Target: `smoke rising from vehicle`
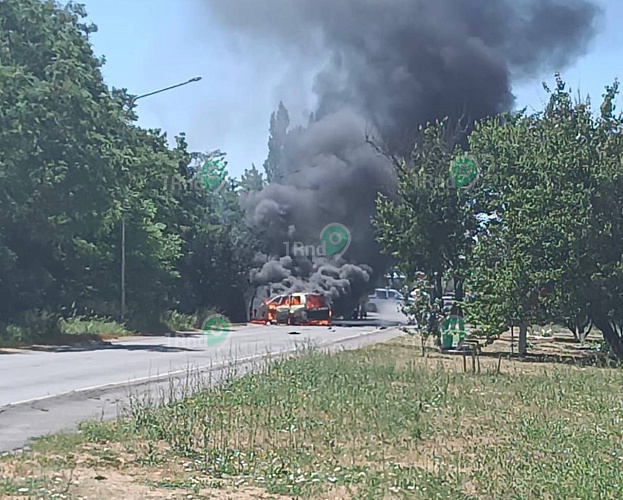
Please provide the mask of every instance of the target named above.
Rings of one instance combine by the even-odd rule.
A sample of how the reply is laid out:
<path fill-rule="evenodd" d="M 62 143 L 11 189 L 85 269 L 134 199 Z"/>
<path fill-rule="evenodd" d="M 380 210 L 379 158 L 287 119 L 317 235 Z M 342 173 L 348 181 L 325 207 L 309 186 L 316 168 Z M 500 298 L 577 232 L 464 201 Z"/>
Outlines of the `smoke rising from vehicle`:
<path fill-rule="evenodd" d="M 255 0 L 208 0 L 212 14 L 231 31 L 250 40 L 274 41 L 276 46 L 287 48 L 293 67 L 315 65 L 319 68 L 313 89 L 318 105 L 308 127 L 291 128 L 287 136 L 280 166 L 283 176 L 260 192 L 251 193 L 242 200 L 252 222 L 263 230 L 270 255 L 284 255 L 284 241 L 317 242 L 319 233 L 327 223 L 338 222 L 348 226 L 354 239 L 343 259 L 351 265 L 365 262 L 375 271 L 382 271 L 388 260 L 380 255 L 370 221 L 377 192 L 393 193 L 396 182 L 391 164 L 364 140 L 367 132 L 400 152 L 408 151 L 419 125 L 446 117 L 465 117 L 472 121 L 513 108 L 512 82 L 547 71 L 561 70 L 585 51 L 594 35 L 599 9 L 590 0 L 272 0 L 266 3 Z M 258 284 L 270 276 L 283 285 L 300 286 L 297 279 L 312 283 L 315 275 L 320 282 L 350 279 L 339 266 L 324 274 L 320 269 L 289 267 L 279 260 L 269 260 L 254 274 Z"/>

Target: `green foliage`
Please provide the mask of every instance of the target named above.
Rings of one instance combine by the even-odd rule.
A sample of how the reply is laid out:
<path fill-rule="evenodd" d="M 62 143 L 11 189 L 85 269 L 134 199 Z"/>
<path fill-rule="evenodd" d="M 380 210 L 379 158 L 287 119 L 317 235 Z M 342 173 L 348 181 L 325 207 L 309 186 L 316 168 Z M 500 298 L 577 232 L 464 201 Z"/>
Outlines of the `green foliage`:
<path fill-rule="evenodd" d="M 222 314 L 220 311 L 212 307 L 208 307 L 200 310 L 193 314 L 180 313 L 179 311 L 168 311 L 164 316 L 163 321 L 169 332 L 199 330 L 204 327 L 204 322 L 213 315 Z"/>
<path fill-rule="evenodd" d="M 444 123 L 425 129 L 414 153 L 414 169 L 401 162 L 396 164 L 399 181 L 398 199 L 379 198 L 375 220 L 379 242 L 398 262 L 398 267 L 411 277 L 421 269 L 432 278 L 438 296 L 442 276 L 468 277 L 467 286 L 475 299 L 465 307 L 476 332 L 493 338 L 513 325 L 518 326 L 525 347 L 525 333 L 529 324 L 563 323 L 580 339 L 593 324 L 601 330 L 612 352 L 623 357 L 623 216 L 623 118 L 614 114 L 618 83 L 606 88 L 600 116 L 593 115 L 589 102 L 574 102 L 562 79 L 557 74 L 556 87 L 544 112 L 529 116 L 522 113 L 500 115 L 476 124 L 469 138 L 470 155 L 479 165 L 480 175 L 475 187 L 469 190 L 449 189 L 439 179 L 447 178 L 447 167 L 458 154 L 448 136 Z"/>
<path fill-rule="evenodd" d="M 265 184 L 264 179 L 262 175 L 253 164 L 251 169 L 246 169 L 239 182 L 239 188 L 242 193 L 247 193 L 252 192 L 261 191 Z"/>
<path fill-rule="evenodd" d="M 189 331 L 200 328 L 200 321 L 195 315 L 185 314 L 175 311 L 169 311 L 164 315 L 163 321 L 167 328 L 170 332 L 183 331 Z"/>
<path fill-rule="evenodd" d="M 198 310 L 209 307 L 214 307 L 236 321 L 246 321 L 246 306 L 243 296 L 248 286 L 249 267 L 256 252 L 256 241 L 245 221 L 244 213 L 240 206 L 234 183 L 229 181 L 218 192 L 201 190 L 192 191 L 179 200 L 184 217 L 179 226 L 183 239 L 182 256 L 178 264 L 177 269 L 182 279 L 178 281 L 178 290 L 174 307 L 181 312 L 192 315 Z"/>
<path fill-rule="evenodd" d="M 460 276 L 464 269 L 463 262 L 471 242 L 466 236 L 468 229 L 475 224 L 466 215 L 465 205 L 468 199 L 465 191 L 453 186 L 450 170 L 455 153 L 459 154 L 458 143 L 462 136 L 450 127 L 448 120 L 420 129 L 420 137 L 413 152 L 411 165 L 402 160 L 395 161 L 398 178 L 398 199 L 391 199 L 382 195 L 377 199 L 377 210 L 372 222 L 377 230 L 377 240 L 382 244 L 384 251 L 396 259 L 398 269 L 408 276 L 414 276 L 418 271 L 422 271 L 433 280 L 436 298 L 440 298 L 442 279 L 450 269 L 452 276 Z"/>
<path fill-rule="evenodd" d="M 283 174 L 280 164 L 287 135 L 290 124 L 289 113 L 281 101 L 277 111 L 272 113 L 270 123 L 268 148 L 269 148 L 268 156 L 264 164 L 264 169 L 268 183 L 279 182 Z"/>
<path fill-rule="evenodd" d="M 448 374 L 431 374 L 413 365 L 400 367 L 376 354 L 323 355 L 311 352 L 301 359 L 280 361 L 268 366 L 265 373 L 231 381 L 210 391 L 161 408 L 135 403 L 130 421 L 119 421 L 103 431 L 101 426 L 84 427 L 88 439 L 99 439 L 103 436 L 128 442 L 166 442 L 173 454 L 192 461 L 203 474 L 218 479 L 245 477 L 250 482 L 262 477 L 256 484 L 273 492 L 315 498 L 333 484 L 380 492 L 399 483 L 392 472 L 383 473 L 385 450 L 401 450 L 418 441 L 421 433 L 423 408 L 443 404 L 447 395 Z M 405 481 L 415 481 L 415 472 L 406 467 L 395 471 Z M 364 458 L 369 465 L 362 467 L 352 462 Z M 417 402 L 413 402 L 413 394 L 417 394 Z"/>
<path fill-rule="evenodd" d="M 47 337 L 53 337 L 58 336 L 61 332 L 57 315 L 47 310 L 30 310 L 24 312 L 17 317 L 15 322 L 4 325 L 0 324 L 0 345 L 12 346 L 41 341 Z"/>
<path fill-rule="evenodd" d="M 107 337 L 111 338 L 129 335 L 133 332 L 128 331 L 125 326 L 110 318 L 101 318 L 90 316 L 73 316 L 69 318 L 61 318 L 58 323 L 60 332 L 69 335 L 94 335 L 102 337 Z"/>
<path fill-rule="evenodd" d="M 403 306 L 403 312 L 408 316 L 415 326 L 415 331 L 421 335 L 422 341 L 422 354 L 425 355 L 425 345 L 429 337 L 434 336 L 439 344 L 441 331 L 440 328 L 444 314 L 441 299 L 434 299 L 434 286 L 426 280 L 420 279 L 417 283 L 415 290 L 415 296 L 413 300 Z"/>
<path fill-rule="evenodd" d="M 0 151 L 0 296 L 0 323 L 20 325 L 28 311 L 46 310 L 57 319 L 68 312 L 109 318 L 119 316 L 122 218 L 126 228 L 126 270 L 128 323 L 133 330 L 158 329 L 163 312 L 184 302 L 189 311 L 230 301 L 230 308 L 242 314 L 243 277 L 247 272 L 247 250 L 253 239 L 247 235 L 231 181 L 219 192 L 209 192 L 204 189 L 179 189 L 197 177 L 197 166 L 210 157 L 224 162 L 224 153 L 217 151 L 206 155 L 189 152 L 183 133 L 172 149 L 163 132 L 136 127 L 132 98 L 123 90 L 109 90 L 101 77 L 102 60 L 94 57 L 88 37 L 96 28 L 82 22 L 86 14 L 82 6 L 71 3 L 62 8 L 52 1 L 30 0 L 8 0 L 0 2 Z"/>
<path fill-rule="evenodd" d="M 186 489 L 176 496 L 198 496 L 209 488 L 249 488 L 257 498 L 274 493 L 296 498 L 419 499 L 526 499 L 531 498 L 615 499 L 623 496 L 621 425 L 623 378 L 620 370 L 551 364 L 545 365 L 503 360 L 497 373 L 498 359 L 483 359 L 483 373 L 477 376 L 461 372 L 454 359 L 414 358 L 415 342 L 405 337 L 366 349 L 330 354 L 311 353 L 299 359 L 281 360 L 243 378 L 219 384 L 207 390 L 162 406 L 146 400 L 134 400 L 130 417 L 109 423 L 93 422 L 82 425 L 80 435 L 47 437 L 35 442 L 32 451 L 1 459 L 5 469 L 23 471 L 0 482 L 0 494 L 11 495 L 24 487 L 69 495 L 90 493 L 83 483 L 64 490 L 75 467 L 75 458 L 88 452 L 89 464 L 113 482 L 112 471 L 139 471 L 137 484 L 125 482 L 124 486 L 138 489 L 149 483 L 154 495 L 172 496 L 171 487 Z M 163 479 L 161 470 L 171 463 L 184 465 Z M 190 378 L 184 386 L 194 386 L 200 382 Z"/>
<path fill-rule="evenodd" d="M 0 176 L 2 180 L 0 191 L 0 285 L 4 299 L 0 305 L 0 316 L 11 319 L 25 310 L 47 306 L 58 307 L 70 298 L 94 283 L 84 276 L 99 273 L 94 264 L 105 259 L 106 249 L 96 243 L 110 233 L 110 224 L 114 216 L 114 184 L 121 182 L 117 130 L 123 119 L 120 103 L 103 84 L 100 72 L 101 62 L 93 56 L 88 41 L 89 28 L 79 23 L 82 10 L 71 5 L 61 10 L 51 2 L 9 0 L 0 4 L 0 120 L 3 124 L 0 133 Z"/>
<path fill-rule="evenodd" d="M 478 125 L 470 137 L 470 149 L 481 160 L 481 187 L 475 194 L 475 213 L 490 216 L 482 221 L 476 233 L 477 242 L 472 257 L 471 287 L 475 292 L 477 307 L 471 309 L 475 322 L 505 330 L 511 324 L 541 324 L 566 317 L 571 306 L 580 314 L 582 281 L 586 279 L 586 257 L 582 251 L 582 240 L 591 224 L 593 187 L 586 159 L 590 157 L 593 143 L 577 139 L 591 136 L 593 126 L 589 108 L 581 103 L 575 106 L 561 79 L 543 115 L 529 116 L 518 115 L 498 117 Z"/>
<path fill-rule="evenodd" d="M 623 154 L 620 119 L 613 116 L 613 101 L 618 89 L 617 84 L 607 89 L 600 117 L 593 117 L 589 103 L 575 102 L 559 76 L 545 112 L 532 116 L 521 115 L 498 117 L 478 125 L 470 138 L 470 146 L 481 162 L 481 186 L 474 196 L 475 214 L 490 216 L 482 221 L 476 234 L 477 243 L 471 258 L 470 285 L 475 294 L 475 306 L 470 309 L 474 322 L 498 333 L 512 324 L 544 324 L 550 321 L 561 321 L 576 333 L 586 325 L 587 317 L 600 326 L 613 351 L 623 355 L 620 330 L 621 306 L 618 281 L 622 262 L 620 231 L 623 227 L 619 202 L 623 192 L 621 158 Z"/>

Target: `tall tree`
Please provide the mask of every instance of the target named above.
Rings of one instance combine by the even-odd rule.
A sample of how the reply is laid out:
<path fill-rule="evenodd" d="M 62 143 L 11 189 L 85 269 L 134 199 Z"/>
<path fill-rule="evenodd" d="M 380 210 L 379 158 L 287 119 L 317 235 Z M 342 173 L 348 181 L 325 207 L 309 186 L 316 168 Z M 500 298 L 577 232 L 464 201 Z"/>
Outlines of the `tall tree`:
<path fill-rule="evenodd" d="M 180 311 L 191 314 L 210 308 L 218 309 L 234 320 L 246 321 L 246 305 L 243 297 L 249 286 L 248 280 L 252 259 L 256 252 L 255 240 L 246 224 L 244 213 L 240 206 L 234 182 L 226 178 L 223 184 L 211 188 L 203 183 L 190 182 L 191 188 L 184 191 L 178 191 L 178 202 L 182 210 L 176 223 L 183 241 L 182 256 L 177 265 L 177 269 L 181 278 L 178 283 L 174 306 Z M 195 180 L 201 164 L 193 160 L 186 168 L 185 177 Z M 212 155 L 207 157 L 224 162 L 224 154 L 217 152 L 216 157 Z"/>
<path fill-rule="evenodd" d="M 265 184 L 264 179 L 262 175 L 258 170 L 253 163 L 251 169 L 246 169 L 239 182 L 239 186 L 242 193 L 248 193 L 254 191 L 261 191 Z"/>
<path fill-rule="evenodd" d="M 121 238 L 122 218 L 126 229 L 126 272 L 128 319 L 139 329 L 154 327 L 167 308 L 185 302 L 183 309 L 205 306 L 211 301 L 220 307 L 228 297 L 236 297 L 249 260 L 241 251 L 250 239 L 239 235 L 244 226 L 231 185 L 226 184 L 224 201 L 218 201 L 217 194 L 197 189 L 196 154 L 189 153 L 183 134 L 172 150 L 161 130 L 144 130 L 132 124 L 136 120 L 130 96 L 123 90 L 108 90 L 101 75 L 102 62 L 93 55 L 89 39 L 96 27 L 82 23 L 86 14 L 82 6 L 70 3 L 64 8 L 49 0 L 4 0 L 0 6 L 0 214 L 0 336 L 5 324 L 18 322 L 33 310 L 48 310 L 57 315 L 71 312 L 115 316 L 119 314 L 121 270 Z M 197 248 L 202 252 L 203 284 L 216 284 L 210 295 L 196 280 L 197 269 L 188 265 L 189 255 Z M 229 282 L 223 277 L 229 273 L 233 277 Z"/>
<path fill-rule="evenodd" d="M 384 250 L 396 260 L 396 267 L 412 281 L 423 271 L 427 278 L 417 280 L 417 298 L 405 308 L 405 312 L 415 320 L 423 337 L 423 352 L 426 339 L 430 336 L 440 338 L 442 319 L 448 312 L 443 310 L 443 280 L 451 278 L 455 284 L 457 299 L 462 300 L 466 258 L 471 242 L 468 231 L 476 224 L 467 211 L 469 203 L 468 187 L 453 167 L 463 155 L 459 145 L 464 133 L 458 125 L 452 127 L 448 119 L 420 129 L 420 136 L 413 151 L 410 163 L 394 158 L 398 179 L 398 191 L 395 199 L 380 195 L 377 201 L 377 210 L 372 222 L 377 230 L 377 238 Z M 450 313 L 459 314 L 459 308 L 455 305 Z"/>
<path fill-rule="evenodd" d="M 398 179 L 398 190 L 396 200 L 380 194 L 377 203 L 377 210 L 372 222 L 377 230 L 377 240 L 382 244 L 384 251 L 396 259 L 398 269 L 413 279 L 418 271 L 423 271 L 432 281 L 436 298 L 442 298 L 442 278 L 453 277 L 460 281 L 464 271 L 465 257 L 471 240 L 466 236 L 468 229 L 475 224 L 466 215 L 465 205 L 469 199 L 465 186 L 458 185 L 452 171 L 452 166 L 457 156 L 461 156 L 459 145 L 462 133 L 447 120 L 420 129 L 420 137 L 414 149 L 410 163 L 394 158 Z"/>
<path fill-rule="evenodd" d="M 112 248 L 97 243 L 114 232 L 119 218 L 118 188 L 123 182 L 123 150 L 121 132 L 126 126 L 121 97 L 111 94 L 103 82 L 100 71 L 101 61 L 94 57 L 88 39 L 95 28 L 80 21 L 85 14 L 81 6 L 71 4 L 61 10 L 54 2 L 35 0 L 7 0 L 0 3 L 0 118 L 3 125 L 0 130 L 0 252 L 3 256 L 0 268 L 0 294 L 5 298 L 0 305 L 0 316 L 5 320 L 19 316 L 24 310 L 70 305 L 74 296 L 88 295 L 95 287 L 101 264 L 112 260 Z"/>
<path fill-rule="evenodd" d="M 593 210 L 582 250 L 587 257 L 588 264 L 583 275 L 590 278 L 588 288 L 582 287 L 580 297 L 587 299 L 588 315 L 597 328 L 601 330 L 610 349 L 619 359 L 623 359 L 623 165 L 621 161 L 623 157 L 623 116 L 615 114 L 614 102 L 619 90 L 619 85 L 616 81 L 613 86 L 606 87 L 599 118 L 591 122 L 590 134 L 577 136 L 582 145 L 589 144 L 590 148 L 580 161 L 591 168 L 593 185 L 598 187 L 593 192 Z"/>
<path fill-rule="evenodd" d="M 285 144 L 290 123 L 289 113 L 281 101 L 277 111 L 272 113 L 270 121 L 269 139 L 268 144 L 269 151 L 268 156 L 264 164 L 264 168 L 268 183 L 279 182 L 283 174 L 280 164 L 282 160 L 283 150 Z"/>
<path fill-rule="evenodd" d="M 620 183 L 622 154 L 621 121 L 613 116 L 611 106 L 617 86 L 608 90 L 600 119 L 593 116 L 588 103 L 576 103 L 558 75 L 555 88 L 544 113 L 531 116 L 498 117 L 481 124 L 470 137 L 470 148 L 480 159 L 482 170 L 481 188 L 475 196 L 475 211 L 489 216 L 477 233 L 477 244 L 471 258 L 472 269 L 470 281 L 476 298 L 470 316 L 473 322 L 501 331 L 514 323 L 520 326 L 520 354 L 526 353 L 526 332 L 529 324 L 557 321 L 571 325 L 584 322 L 587 315 L 601 329 L 613 352 L 621 356 L 621 287 L 615 284 L 621 265 L 623 224 L 619 200 L 623 194 Z"/>

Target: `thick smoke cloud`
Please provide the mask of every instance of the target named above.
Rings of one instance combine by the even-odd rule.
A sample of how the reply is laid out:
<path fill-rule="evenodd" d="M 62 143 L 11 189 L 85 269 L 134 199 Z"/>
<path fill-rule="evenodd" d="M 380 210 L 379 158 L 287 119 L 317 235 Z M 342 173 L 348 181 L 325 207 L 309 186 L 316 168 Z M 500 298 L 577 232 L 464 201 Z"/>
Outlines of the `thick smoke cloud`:
<path fill-rule="evenodd" d="M 319 68 L 314 88 L 319 104 L 308 127 L 289 130 L 280 167 L 284 177 L 258 193 L 251 193 L 243 202 L 253 223 L 263 229 L 269 253 L 274 256 L 259 265 L 253 277 L 258 284 L 279 283 L 279 287 L 292 290 L 318 285 L 333 296 L 354 293 L 388 262 L 378 252 L 370 222 L 377 192 L 393 193 L 395 182 L 392 166 L 365 141 L 367 132 L 405 153 L 419 125 L 446 117 L 477 119 L 511 109 L 514 102 L 511 83 L 540 72 L 561 70 L 585 51 L 594 34 L 599 9 L 587 0 L 207 0 L 213 15 L 234 33 L 253 39 L 271 40 L 292 55 L 292 65 L 315 65 Z M 350 227 L 353 241 L 342 263 L 324 269 L 276 258 L 285 255 L 284 242 L 302 241 L 316 244 L 323 226 L 336 221 Z M 353 264 L 369 264 L 365 268 Z"/>
<path fill-rule="evenodd" d="M 378 248 L 370 238 L 372 229 L 370 221 L 371 207 L 379 191 L 392 192 L 395 183 L 393 170 L 389 162 L 365 142 L 366 124 L 362 117 L 345 108 L 310 124 L 306 129 L 295 129 L 288 134 L 281 164 L 283 178 L 277 183 L 270 184 L 263 191 L 250 193 L 243 201 L 252 222 L 258 227 L 264 228 L 271 255 L 283 255 L 286 249 L 285 243 L 298 241 L 319 244 L 320 233 L 327 224 L 336 222 L 346 225 L 351 231 L 352 241 L 345 258 L 366 263 L 378 257 Z"/>
<path fill-rule="evenodd" d="M 385 135 L 400 136 L 423 122 L 463 112 L 474 120 L 512 107 L 511 78 L 532 75 L 539 70 L 562 69 L 584 51 L 593 35 L 598 8 L 588 0 L 223 0 L 208 0 L 215 14 L 226 23 L 253 36 L 273 39 L 278 43 L 297 48 L 310 57 L 325 56 L 326 67 L 318 75 L 315 89 L 320 98 L 318 117 L 323 117 L 348 105 L 376 124 Z"/>

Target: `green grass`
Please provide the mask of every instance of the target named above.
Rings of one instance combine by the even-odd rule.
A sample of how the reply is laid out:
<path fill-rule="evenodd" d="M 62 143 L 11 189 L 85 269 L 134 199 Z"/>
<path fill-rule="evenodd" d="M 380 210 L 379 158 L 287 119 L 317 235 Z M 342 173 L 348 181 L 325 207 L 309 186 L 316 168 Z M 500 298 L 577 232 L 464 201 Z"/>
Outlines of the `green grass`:
<path fill-rule="evenodd" d="M 173 332 L 180 331 L 188 331 L 203 328 L 204 322 L 211 316 L 219 314 L 221 313 L 217 310 L 212 308 L 205 308 L 192 315 L 186 314 L 173 310 L 166 313 L 163 319 L 163 322 L 166 327 L 167 331 Z"/>
<path fill-rule="evenodd" d="M 394 342 L 362 350 L 331 355 L 312 354 L 275 363 L 265 373 L 244 377 L 180 402 L 159 407 L 135 403 L 130 418 L 106 424 L 92 423 L 84 425 L 79 436 L 49 438 L 38 443 L 28 458 L 49 473 L 74 467 L 73 457 L 87 446 L 92 465 L 122 470 L 131 466 L 144 470 L 144 483 L 153 488 L 182 488 L 196 499 L 213 487 L 227 488 L 233 498 L 247 486 L 295 498 L 535 499 L 623 499 L 623 374 L 620 370 L 503 361 L 501 373 L 497 373 L 497 359 L 484 360 L 481 375 L 463 374 L 461 359 L 419 357 L 419 340 L 402 338 Z M 179 464 L 172 478 L 151 478 L 157 470 Z M 0 486 L 0 496 L 14 491 L 24 483 L 17 480 Z"/>
<path fill-rule="evenodd" d="M 123 324 L 109 318 L 89 317 L 75 316 L 68 319 L 59 319 L 59 328 L 62 334 L 71 335 L 94 335 L 106 338 L 124 336 L 132 334 Z"/>
<path fill-rule="evenodd" d="M 165 316 L 163 321 L 169 332 L 183 331 L 187 331 L 200 328 L 201 327 L 199 318 L 195 315 L 184 314 L 177 311 L 168 311 Z"/>
<path fill-rule="evenodd" d="M 75 315 L 68 318 L 61 318 L 57 314 L 46 311 L 35 311 L 24 313 L 20 319 L 15 323 L 0 325 L 0 347 L 22 347 L 37 344 L 57 345 L 66 343 L 71 344 L 118 337 L 133 334 L 124 325 L 109 318 L 79 316 Z"/>

